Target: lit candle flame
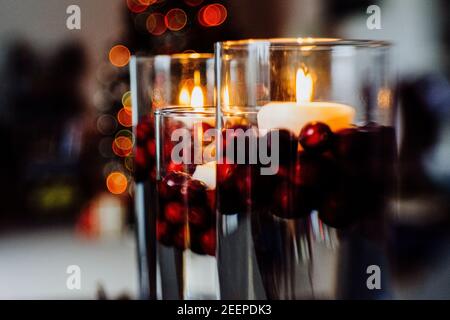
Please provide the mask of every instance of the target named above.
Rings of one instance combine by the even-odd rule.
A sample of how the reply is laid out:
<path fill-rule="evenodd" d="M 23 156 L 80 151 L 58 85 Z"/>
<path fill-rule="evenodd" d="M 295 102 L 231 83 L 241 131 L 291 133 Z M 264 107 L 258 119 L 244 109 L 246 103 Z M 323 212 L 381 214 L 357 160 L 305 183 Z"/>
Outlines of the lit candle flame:
<path fill-rule="evenodd" d="M 297 103 L 305 102 L 309 102 L 312 100 L 313 90 L 313 81 L 312 76 L 308 73 L 302 68 L 297 69 L 296 80 L 296 99 Z"/>
<path fill-rule="evenodd" d="M 194 72 L 194 86 L 191 93 L 185 84 L 181 90 L 179 96 L 179 104 L 183 106 L 190 106 L 194 108 L 199 108 L 203 109 L 204 105 L 204 97 L 202 88 L 200 82 L 200 73 L 198 70 Z"/>
<path fill-rule="evenodd" d="M 179 97 L 179 104 L 183 106 L 189 106 L 190 104 L 190 100 L 191 100 L 190 96 L 189 91 L 186 87 L 183 87 L 180 92 Z"/>
<path fill-rule="evenodd" d="M 193 108 L 203 108 L 204 104 L 204 99 L 203 92 L 201 87 L 196 85 L 192 90 L 191 99 L 190 103 Z"/>
<path fill-rule="evenodd" d="M 204 98 L 202 89 L 200 83 L 200 73 L 197 69 L 194 73 L 194 83 L 195 85 L 192 91 L 191 95 L 191 99 L 190 103 L 193 108 L 199 108 L 203 109 L 204 103 Z"/>

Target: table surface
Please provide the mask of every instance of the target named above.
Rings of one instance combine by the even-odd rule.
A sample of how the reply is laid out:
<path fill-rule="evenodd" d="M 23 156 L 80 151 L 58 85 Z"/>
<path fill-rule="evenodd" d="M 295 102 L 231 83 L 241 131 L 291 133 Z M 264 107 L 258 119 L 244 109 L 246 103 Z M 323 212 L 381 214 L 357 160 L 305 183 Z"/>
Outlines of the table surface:
<path fill-rule="evenodd" d="M 96 299 L 99 284 L 105 290 L 107 297 L 113 299 L 125 294 L 132 298 L 137 297 L 138 281 L 135 242 L 132 232 L 128 232 L 121 236 L 98 239 L 85 239 L 76 235 L 72 229 L 47 229 L 38 231 L 18 232 L 0 235 L 0 299 Z M 71 265 L 79 265 L 81 272 L 81 290 L 69 290 L 65 284 L 69 276 L 66 268 Z"/>
<path fill-rule="evenodd" d="M 115 299 L 124 294 L 133 299 L 138 296 L 138 279 L 135 240 L 132 232 L 128 232 L 121 236 L 91 240 L 82 238 L 76 235 L 72 229 L 46 229 L 37 231 L 17 232 L 0 235 L 0 299 L 98 299 L 98 286 L 101 285 L 109 299 Z M 442 256 L 437 264 L 431 265 L 420 278 L 407 284 L 394 284 L 393 298 L 402 299 L 450 299 L 450 246 L 442 251 Z M 66 268 L 71 265 L 78 265 L 81 270 L 81 290 L 69 290 L 65 284 L 69 276 Z"/>

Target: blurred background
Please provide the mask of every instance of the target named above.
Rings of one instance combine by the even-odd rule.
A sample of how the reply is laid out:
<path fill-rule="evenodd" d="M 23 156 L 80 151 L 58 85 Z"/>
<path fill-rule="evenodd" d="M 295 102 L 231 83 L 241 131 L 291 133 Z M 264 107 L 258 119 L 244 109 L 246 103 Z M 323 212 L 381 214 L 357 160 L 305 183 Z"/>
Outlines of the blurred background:
<path fill-rule="evenodd" d="M 401 193 L 397 205 L 399 209 L 391 228 L 390 251 L 394 298 L 450 298 L 450 88 L 449 84 L 450 68 L 450 2 L 443 0 L 203 0 L 0 0 L 0 136 L 4 142 L 0 162 L 0 299 L 61 299 L 136 298 L 138 294 L 137 265 L 133 210 L 133 165 L 128 63 L 130 55 L 187 52 L 212 52 L 215 41 L 250 38 L 314 36 L 389 40 L 393 42 L 392 76 L 399 81 L 393 96 L 399 101 Z M 68 265 L 80 265 L 83 285 L 80 290 L 69 290 L 66 286 Z M 374 4 L 381 8 L 381 29 L 369 30 L 367 8 Z M 74 11 L 66 11 L 71 4 L 80 7 L 81 29 L 70 30 L 66 23 Z"/>

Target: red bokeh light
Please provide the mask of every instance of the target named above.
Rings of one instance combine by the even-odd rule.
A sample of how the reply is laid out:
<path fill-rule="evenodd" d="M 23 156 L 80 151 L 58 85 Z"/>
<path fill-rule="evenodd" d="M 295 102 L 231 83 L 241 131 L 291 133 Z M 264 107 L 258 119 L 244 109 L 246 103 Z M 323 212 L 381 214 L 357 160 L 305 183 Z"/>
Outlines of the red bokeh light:
<path fill-rule="evenodd" d="M 198 14 L 198 20 L 201 25 L 205 27 L 213 27 L 221 25 L 225 21 L 227 17 L 227 9 L 223 5 L 219 4 L 211 4 L 201 8 Z"/>
<path fill-rule="evenodd" d="M 178 31 L 182 29 L 186 25 L 187 21 L 187 16 L 185 12 L 181 9 L 177 8 L 173 8 L 175 9 L 172 9 L 166 14 L 165 19 L 165 23 L 168 29 L 172 31 Z"/>
<path fill-rule="evenodd" d="M 162 35 L 167 29 L 167 27 L 165 21 L 165 17 L 163 14 L 159 13 L 153 13 L 148 16 L 148 17 L 146 21 L 146 25 L 147 31 L 153 35 Z"/>
<path fill-rule="evenodd" d="M 120 157 L 125 157 L 129 156 L 132 152 L 133 148 L 133 142 L 131 138 L 127 136 L 118 136 L 113 140 L 112 147 L 113 153 Z"/>
<path fill-rule="evenodd" d="M 126 127 L 131 127 L 132 125 L 132 117 L 131 112 L 124 107 L 125 108 L 120 109 L 117 115 L 118 122 L 123 126 Z"/>

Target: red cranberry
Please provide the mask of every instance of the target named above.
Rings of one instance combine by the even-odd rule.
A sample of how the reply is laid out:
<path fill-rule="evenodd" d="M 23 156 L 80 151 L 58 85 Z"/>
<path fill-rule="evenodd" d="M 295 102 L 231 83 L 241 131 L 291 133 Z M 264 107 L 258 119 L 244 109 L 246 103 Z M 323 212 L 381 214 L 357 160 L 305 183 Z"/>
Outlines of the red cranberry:
<path fill-rule="evenodd" d="M 156 229 L 156 236 L 158 241 L 164 245 L 168 246 L 172 246 L 171 232 L 169 224 L 166 222 L 158 219 Z"/>
<path fill-rule="evenodd" d="M 135 159 L 134 157 L 136 167 L 137 167 L 145 169 L 147 164 L 146 153 L 143 147 L 137 146 L 135 150 Z"/>
<path fill-rule="evenodd" d="M 276 134 L 278 134 L 278 151 L 279 163 L 281 165 L 288 165 L 294 162 L 296 158 L 298 146 L 298 140 L 294 134 L 287 130 L 280 130 L 272 130 L 266 134 L 265 139 L 262 139 L 262 141 L 267 141 L 267 150 L 270 152 L 275 152 L 276 147 L 273 140 Z M 273 154 L 269 153 L 273 158 Z M 266 146 L 262 146 L 263 148 Z"/>
<path fill-rule="evenodd" d="M 204 252 L 208 255 L 213 256 L 215 256 L 216 248 L 216 229 L 214 228 L 203 233 L 200 239 L 202 248 Z"/>
<path fill-rule="evenodd" d="M 238 166 L 234 172 L 233 175 L 235 187 L 236 187 L 238 191 L 242 196 L 246 196 L 250 195 L 251 188 L 252 184 L 252 166 L 248 165 L 238 165 Z"/>
<path fill-rule="evenodd" d="M 174 234 L 173 239 L 174 247 L 178 249 L 182 250 L 186 249 L 187 245 L 188 233 L 188 229 L 183 224 Z"/>
<path fill-rule="evenodd" d="M 300 218 L 309 215 L 316 205 L 314 190 L 310 189 L 312 188 L 295 186 L 292 182 L 285 179 L 277 188 L 271 199 L 271 210 L 273 214 L 282 218 Z"/>
<path fill-rule="evenodd" d="M 140 121 L 136 127 L 136 141 L 138 145 L 143 145 L 147 139 L 155 138 L 154 137 L 154 133 L 153 122 L 151 118 L 149 117 L 145 117 Z"/>
<path fill-rule="evenodd" d="M 338 168 L 333 158 L 328 158 L 325 154 L 321 155 L 317 154 L 309 154 L 306 152 L 300 152 L 298 156 L 295 164 L 281 167 L 278 174 L 272 178 L 273 191 L 272 195 L 267 194 L 266 197 L 271 199 L 271 206 L 274 214 L 284 218 L 298 218 L 306 216 L 313 210 L 317 208 L 324 196 L 332 186 L 337 185 L 337 178 Z"/>
<path fill-rule="evenodd" d="M 156 143 L 154 139 L 150 139 L 147 141 L 146 148 L 147 146 L 147 151 L 150 157 L 154 159 L 156 158 Z"/>
<path fill-rule="evenodd" d="M 207 224 L 209 219 L 209 212 L 200 207 L 191 207 L 193 208 L 189 208 L 188 217 L 189 225 L 197 228 L 203 228 L 208 225 Z"/>
<path fill-rule="evenodd" d="M 278 174 L 284 167 L 280 166 L 277 174 L 273 175 L 262 175 L 260 169 L 262 168 L 259 166 L 252 166 L 252 187 L 251 189 L 252 205 L 263 210 L 264 210 L 271 205 L 271 199 L 276 189 L 277 184 L 279 180 Z"/>
<path fill-rule="evenodd" d="M 246 201 L 242 199 L 243 195 L 239 193 L 238 190 L 234 184 L 232 179 L 227 179 L 224 183 L 218 184 L 217 190 L 218 194 L 217 202 L 218 208 L 220 213 L 224 215 L 232 215 L 240 213 L 245 212 L 247 207 L 246 205 Z"/>
<path fill-rule="evenodd" d="M 319 208 L 319 217 L 323 222 L 329 226 L 336 228 L 344 228 L 349 226 L 357 217 L 358 212 L 352 203 L 355 199 L 351 197 L 344 192 L 339 191 L 328 194 L 322 202 Z"/>
<path fill-rule="evenodd" d="M 199 234 L 191 232 L 190 237 L 190 250 L 195 253 L 201 255 L 205 255 L 205 252 L 202 246 L 201 239 L 201 235 L 203 234 Z"/>
<path fill-rule="evenodd" d="M 233 161 L 225 157 L 221 161 L 217 166 L 217 181 L 218 197 L 216 199 L 219 211 L 223 214 L 227 215 L 231 215 L 245 211 L 248 205 L 252 204 L 251 195 L 252 190 L 251 186 L 253 169 L 258 165 L 249 165 L 230 163 L 226 163 L 226 161 Z"/>
<path fill-rule="evenodd" d="M 169 172 L 159 184 L 159 194 L 162 199 L 167 200 L 176 200 L 183 201 L 184 197 L 182 193 L 182 189 L 186 186 L 188 180 L 192 179 L 188 174 L 181 172 L 175 171 L 173 172 Z"/>
<path fill-rule="evenodd" d="M 171 161 L 167 167 L 166 170 L 168 172 L 175 172 L 173 171 L 183 172 L 184 170 L 184 165 L 180 163 L 180 164 L 175 163 Z"/>
<path fill-rule="evenodd" d="M 299 141 L 303 148 L 307 151 L 322 152 L 330 148 L 333 136 L 333 134 L 329 126 L 321 122 L 310 122 L 303 127 L 300 133 Z"/>
<path fill-rule="evenodd" d="M 215 190 L 209 190 L 208 189 L 207 194 L 208 203 L 210 211 L 213 215 L 215 218 L 214 213 L 216 210 L 216 194 Z"/>
<path fill-rule="evenodd" d="M 172 155 L 171 154 L 173 146 L 171 143 L 165 143 L 163 147 L 163 155 L 164 159 L 168 159 L 166 160 L 172 159 Z"/>
<path fill-rule="evenodd" d="M 332 156 L 308 154 L 301 151 L 298 156 L 293 175 L 290 173 L 294 183 L 299 186 L 307 186 L 319 192 L 326 190 L 330 186 L 334 184 L 336 180 L 336 176 L 338 172 L 338 167 L 335 160 Z"/>
<path fill-rule="evenodd" d="M 187 209 L 181 204 L 177 202 L 170 202 L 165 205 L 164 212 L 164 216 L 167 221 L 173 224 L 182 224 L 186 222 L 186 213 Z"/>
<path fill-rule="evenodd" d="M 202 182 L 198 180 L 192 179 L 188 179 L 185 184 L 181 190 L 181 194 L 183 195 L 183 199 L 186 199 L 188 204 L 192 206 L 195 205 L 203 205 L 203 206 L 207 205 L 207 194 L 206 192 L 208 187 Z"/>
<path fill-rule="evenodd" d="M 396 159 L 395 131 L 391 128 L 372 124 L 362 127 L 358 127 L 341 130 L 336 134 L 336 144 L 335 153 L 343 172 L 347 176 L 347 180 L 351 180 L 360 184 L 363 190 L 374 190 L 376 193 L 383 190 L 388 191 L 393 189 L 394 179 L 394 167 Z"/>
<path fill-rule="evenodd" d="M 135 150 L 134 165 L 135 163 L 134 172 L 136 182 L 141 182 L 146 180 L 148 171 L 149 171 L 149 162 L 144 148 L 140 146 L 137 146 Z"/>
<path fill-rule="evenodd" d="M 237 165 L 235 164 L 230 164 L 223 162 L 225 163 L 219 163 L 217 166 L 217 180 L 220 181 L 224 181 L 228 179 L 232 174 L 235 169 L 236 169 Z M 224 161 L 227 159 L 223 159 Z"/>

